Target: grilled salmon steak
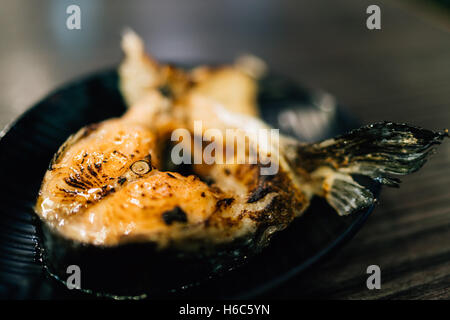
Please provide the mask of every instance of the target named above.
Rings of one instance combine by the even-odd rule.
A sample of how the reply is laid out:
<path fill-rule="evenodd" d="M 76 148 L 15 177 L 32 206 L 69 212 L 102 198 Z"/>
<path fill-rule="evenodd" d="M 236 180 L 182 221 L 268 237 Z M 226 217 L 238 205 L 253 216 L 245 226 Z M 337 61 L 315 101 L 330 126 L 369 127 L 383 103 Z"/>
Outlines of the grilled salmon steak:
<path fill-rule="evenodd" d="M 65 142 L 55 155 L 44 177 L 35 210 L 44 224 L 53 234 L 80 244 L 107 247 L 133 243 L 154 243 L 158 249 L 213 252 L 216 246 L 238 242 L 257 251 L 267 245 L 272 234 L 287 227 L 294 219 L 303 213 L 314 196 L 324 197 L 340 216 L 349 214 L 371 205 L 375 200 L 374 194 L 353 178 L 354 174 L 365 176 L 387 186 L 398 186 L 399 180 L 394 176 L 408 174 L 417 170 L 424 164 L 433 146 L 441 142 L 448 132 L 435 132 L 402 124 L 386 122 L 369 125 L 335 138 L 312 144 L 303 143 L 282 135 L 271 141 L 254 140 L 251 133 L 261 129 L 272 129 L 258 117 L 257 94 L 258 90 L 257 77 L 264 73 L 265 66 L 259 61 L 216 67 L 200 67 L 187 71 L 159 63 L 145 53 L 143 41 L 135 34 L 128 31 L 121 42 L 126 56 L 119 69 L 121 90 L 129 109 L 122 117 L 108 120 L 82 128 Z M 215 139 L 216 152 L 223 151 L 223 161 L 211 163 L 193 163 L 188 174 L 177 172 L 177 165 L 169 164 L 167 147 L 173 131 L 182 128 L 193 135 L 178 142 L 182 145 L 191 146 L 199 132 L 195 132 L 195 120 L 202 123 L 200 134 L 205 134 L 211 129 L 224 138 L 226 130 L 247 138 L 240 142 L 226 137 L 221 145 Z M 268 162 L 244 163 L 238 158 L 251 154 L 276 162 L 278 170 L 271 174 L 262 174 Z M 225 153 L 233 146 L 235 153 Z M 206 146 L 202 144 L 200 151 L 205 151 Z M 196 156 L 193 151 L 187 158 Z"/>

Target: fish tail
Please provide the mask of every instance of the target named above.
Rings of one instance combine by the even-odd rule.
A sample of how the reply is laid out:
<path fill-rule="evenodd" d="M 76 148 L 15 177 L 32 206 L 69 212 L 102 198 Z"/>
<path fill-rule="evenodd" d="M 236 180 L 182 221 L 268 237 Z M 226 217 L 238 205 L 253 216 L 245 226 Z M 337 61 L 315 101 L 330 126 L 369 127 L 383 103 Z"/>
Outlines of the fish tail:
<path fill-rule="evenodd" d="M 410 174 L 420 169 L 425 163 L 429 155 L 434 152 L 433 146 L 440 144 L 443 139 L 449 136 L 448 131 L 436 132 L 403 124 L 399 124 L 388 122 L 381 122 L 362 127 L 340 136 L 317 143 L 305 145 L 298 149 L 296 161 L 296 166 L 308 172 L 314 194 L 324 197 L 331 206 L 341 215 L 346 215 L 371 205 L 376 201 L 373 193 L 365 186 L 356 181 L 358 176 L 364 176 L 381 184 L 393 187 L 398 187 L 401 180 L 394 176 Z"/>

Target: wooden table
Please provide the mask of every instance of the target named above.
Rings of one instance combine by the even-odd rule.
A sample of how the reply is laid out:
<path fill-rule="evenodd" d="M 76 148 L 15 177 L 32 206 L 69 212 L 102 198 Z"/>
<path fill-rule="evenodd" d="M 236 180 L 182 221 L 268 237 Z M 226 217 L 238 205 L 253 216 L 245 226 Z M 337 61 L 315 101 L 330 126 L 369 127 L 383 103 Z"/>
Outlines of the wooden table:
<path fill-rule="evenodd" d="M 432 129 L 450 128 L 450 34 L 441 15 L 422 15 L 418 7 L 407 5 L 393 6 L 391 1 L 376 1 L 381 8 L 382 30 L 369 31 L 365 25 L 367 7 L 372 1 L 361 0 L 329 1 L 301 1 L 235 0 L 220 4 L 212 1 L 161 1 L 155 2 L 133 1 L 130 6 L 121 1 L 76 1 L 82 9 L 82 30 L 70 31 L 65 28 L 65 8 L 74 1 L 15 1 L 2 2 L 0 37 L 0 126 L 4 126 L 29 106 L 60 84 L 81 75 L 118 62 L 120 58 L 119 43 L 120 30 L 128 24 L 144 36 L 151 51 L 159 58 L 175 61 L 228 61 L 242 52 L 251 52 L 264 58 L 275 71 L 287 74 L 310 86 L 324 89 L 334 94 L 337 99 L 365 123 L 383 120 L 406 122 Z M 450 299 L 450 145 L 447 141 L 421 171 L 403 179 L 404 183 L 399 190 L 383 190 L 380 203 L 364 227 L 349 244 L 326 261 L 266 294 L 266 298 L 407 299 Z M 366 286 L 366 267 L 375 264 L 381 267 L 381 290 L 368 290 Z"/>

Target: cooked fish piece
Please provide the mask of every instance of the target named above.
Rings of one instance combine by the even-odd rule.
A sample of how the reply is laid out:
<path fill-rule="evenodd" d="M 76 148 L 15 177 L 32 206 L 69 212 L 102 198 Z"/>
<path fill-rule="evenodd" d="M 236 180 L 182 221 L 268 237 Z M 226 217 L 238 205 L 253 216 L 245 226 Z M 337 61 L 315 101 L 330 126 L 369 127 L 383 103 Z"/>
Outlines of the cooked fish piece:
<path fill-rule="evenodd" d="M 161 171 L 161 144 L 165 139 L 152 129 L 154 111 L 163 107 L 167 100 L 155 90 L 150 111 L 142 109 L 142 105 L 133 106 L 121 119 L 112 119 L 84 128 L 68 139 L 55 156 L 44 178 L 35 211 L 60 235 L 80 242 L 107 246 L 134 241 L 154 241 L 162 248 L 172 242 L 182 246 L 185 239 L 194 239 L 203 245 L 230 241 L 254 232 L 262 220 L 273 219 L 280 214 L 279 224 L 286 225 L 293 217 L 292 212 L 305 206 L 303 194 L 289 195 L 280 189 L 290 185 L 281 174 L 270 182 L 273 188 L 278 188 L 286 198 L 283 205 L 276 205 L 283 211 L 271 213 L 272 218 L 263 219 L 257 216 L 269 207 L 277 194 L 273 192 L 260 201 L 248 201 L 250 192 L 258 187 L 259 167 L 254 165 L 228 166 L 230 183 L 234 183 L 234 188 L 221 187 L 217 183 L 210 186 L 193 175 L 186 177 L 174 172 Z"/>
<path fill-rule="evenodd" d="M 145 53 L 143 43 L 135 33 L 127 33 L 122 42 L 126 57 L 119 69 L 121 90 L 130 109 L 121 117 L 88 126 L 69 138 L 57 152 L 44 178 L 36 206 L 36 211 L 48 231 L 46 237 L 47 252 L 57 274 L 66 261 L 81 263 L 76 250 L 65 250 L 72 255 L 58 252 L 59 241 L 70 241 L 70 249 L 75 244 L 99 249 L 98 256 L 127 244 L 151 244 L 159 251 L 176 252 L 173 256 L 210 257 L 207 272 L 226 267 L 226 260 L 233 261 L 243 256 L 256 253 L 269 243 L 271 235 L 285 228 L 305 211 L 314 196 L 324 197 L 339 215 L 351 214 L 375 202 L 375 195 L 353 178 L 354 174 L 365 176 L 385 185 L 398 186 L 399 180 L 393 176 L 414 172 L 424 164 L 434 145 L 439 144 L 448 134 L 387 122 L 372 124 L 335 138 L 312 144 L 306 144 L 281 135 L 275 139 L 255 140 L 253 133 L 259 129 L 272 129 L 257 117 L 256 95 L 258 87 L 253 74 L 238 66 L 219 68 L 204 68 L 186 71 L 159 64 Z M 191 176 L 167 170 L 164 150 L 174 129 L 184 129 L 196 136 L 194 121 L 202 121 L 202 134 L 213 128 L 224 137 L 227 130 L 231 130 L 235 137 L 244 136 L 244 141 L 227 137 L 215 151 L 224 151 L 225 163 L 195 164 Z M 151 251 L 146 247 L 139 253 L 146 256 L 143 267 L 153 268 L 157 263 L 148 256 Z M 256 154 L 258 162 L 242 163 L 237 160 Z M 262 174 L 269 164 L 276 164 L 278 169 L 271 174 Z M 133 284 L 142 289 L 151 282 L 133 279 Z M 97 259 L 89 268 L 96 268 L 103 263 Z M 190 146 L 193 140 L 187 139 L 181 142 Z M 232 148 L 236 151 L 229 155 L 225 151 Z"/>
<path fill-rule="evenodd" d="M 237 60 L 235 64 L 215 67 L 201 66 L 186 71 L 167 64 L 160 64 L 145 52 L 145 46 L 141 38 L 131 30 L 127 30 L 124 34 L 122 41 L 122 47 L 125 57 L 119 68 L 120 80 L 120 89 L 128 105 L 133 106 L 140 100 L 144 99 L 147 93 L 158 88 L 163 94 L 175 99 L 185 97 L 188 90 L 190 95 L 200 95 L 207 96 L 224 105 L 231 111 L 258 117 L 259 112 L 256 103 L 257 85 L 254 80 L 263 75 L 265 71 L 265 64 L 256 57 L 244 56 Z"/>
<path fill-rule="evenodd" d="M 185 88 L 185 96 L 169 100 L 158 92 L 161 86 L 167 86 L 170 91 L 180 83 L 167 81 L 164 69 L 143 52 L 143 44 L 135 34 L 129 33 L 124 39 L 123 44 L 126 56 L 121 68 L 121 87 L 127 100 L 134 103 L 122 118 L 110 120 L 82 129 L 65 143 L 58 152 L 44 179 L 36 209 L 39 215 L 63 236 L 85 243 L 101 245 L 115 245 L 135 240 L 157 242 L 162 248 L 172 242 L 182 243 L 187 238 L 196 238 L 199 243 L 218 243 L 230 241 L 255 232 L 263 219 L 255 216 L 268 208 L 276 196 L 275 192 L 257 201 L 249 201 L 250 193 L 259 187 L 259 165 L 230 165 L 219 172 L 228 172 L 222 183 L 209 186 L 197 178 L 185 177 L 173 172 L 159 172 L 162 146 L 170 130 L 191 121 L 192 116 L 184 102 L 190 100 L 190 96 L 206 96 L 224 103 L 232 110 L 239 106 L 239 101 L 248 106 L 243 111 L 251 115 L 256 113 L 256 85 L 253 79 L 237 68 L 232 67 L 206 71 L 199 80 L 199 69 L 190 90 Z M 277 213 L 272 213 L 269 219 L 279 215 L 278 225 L 285 227 L 294 216 L 294 211 L 303 211 L 307 204 L 307 200 L 301 191 L 289 195 L 281 189 L 289 184 L 288 180 L 281 174 L 270 183 L 274 189 L 286 194 L 286 200 L 277 208 L 286 207 Z M 246 84 L 232 99 L 218 98 L 219 84 L 234 83 L 233 79 L 239 84 Z M 132 172 L 133 165 L 146 160 L 151 169 L 147 174 L 137 175 Z M 165 219 L 173 210 L 184 217 L 182 223 L 165 223 Z M 223 88 L 231 95 L 235 91 Z M 184 71 L 174 71 L 182 76 Z M 172 107 L 168 101 L 175 101 Z M 205 83 L 214 83 L 210 87 Z M 192 190 L 199 190 L 195 195 Z"/>

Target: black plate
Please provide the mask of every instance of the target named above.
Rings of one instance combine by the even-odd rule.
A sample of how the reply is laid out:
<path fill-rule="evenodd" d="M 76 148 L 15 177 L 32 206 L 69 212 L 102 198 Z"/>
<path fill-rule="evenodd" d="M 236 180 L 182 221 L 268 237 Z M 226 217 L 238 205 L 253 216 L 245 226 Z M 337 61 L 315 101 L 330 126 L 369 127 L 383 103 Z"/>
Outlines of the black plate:
<path fill-rule="evenodd" d="M 115 69 L 95 74 L 70 84 L 51 94 L 20 117 L 4 135 L 0 143 L 0 298 L 22 299 L 79 298 L 91 298 L 86 294 L 71 290 L 47 275 L 43 270 L 38 253 L 39 240 L 36 234 L 33 206 L 39 189 L 41 180 L 54 153 L 69 135 L 85 125 L 120 115 L 124 112 L 125 106 L 118 89 L 118 76 Z M 372 207 L 352 216 L 340 217 L 321 199 L 315 199 L 307 212 L 284 231 L 274 236 L 271 245 L 244 265 L 217 278 L 208 280 L 196 285 L 164 294 L 165 298 L 188 297 L 229 298 L 242 298 L 255 296 L 301 272 L 350 238 L 360 227 L 372 211 Z M 272 125 L 283 132 L 307 141 L 316 141 L 342 133 L 356 127 L 358 123 L 336 106 L 332 96 L 303 88 L 286 78 L 272 75 L 261 81 L 259 100 L 263 118 Z"/>

